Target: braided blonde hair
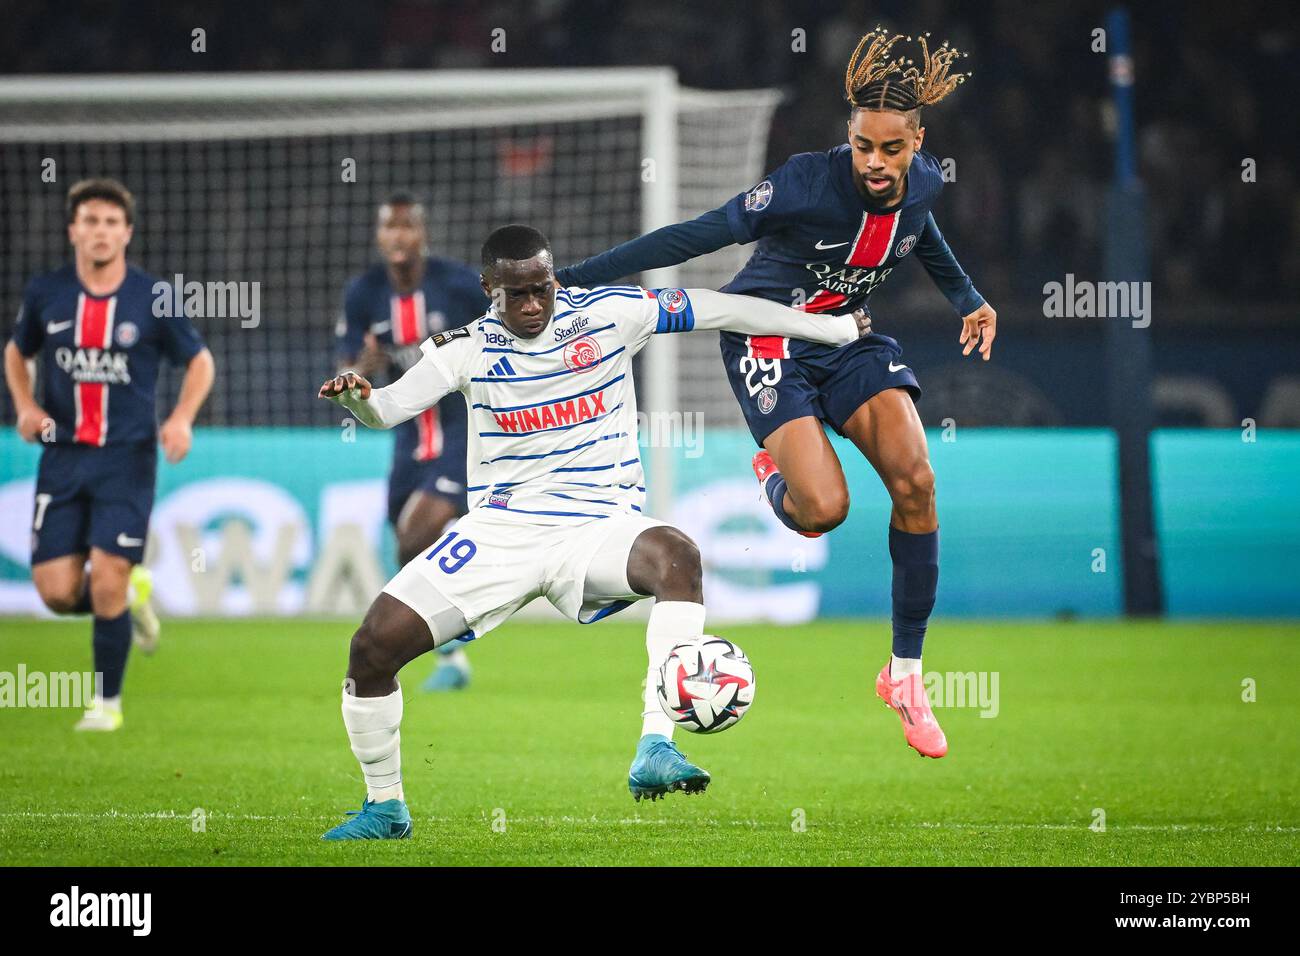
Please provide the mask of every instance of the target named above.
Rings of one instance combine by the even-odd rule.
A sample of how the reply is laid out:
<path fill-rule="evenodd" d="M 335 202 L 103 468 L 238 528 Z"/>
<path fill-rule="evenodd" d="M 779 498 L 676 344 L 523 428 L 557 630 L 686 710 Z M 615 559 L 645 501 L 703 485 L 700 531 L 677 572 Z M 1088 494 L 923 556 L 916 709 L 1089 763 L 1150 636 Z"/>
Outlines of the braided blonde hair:
<path fill-rule="evenodd" d="M 895 45 L 905 37 L 901 34 L 891 35 L 879 26 L 862 37 L 849 60 L 845 78 L 846 99 L 854 109 L 911 111 L 940 102 L 973 73 L 949 73 L 954 61 L 969 54 L 957 50 L 946 41 L 932 52 L 929 46 L 927 33 L 915 38 L 921 49 L 921 66 L 917 66 L 911 58 L 891 56 Z"/>

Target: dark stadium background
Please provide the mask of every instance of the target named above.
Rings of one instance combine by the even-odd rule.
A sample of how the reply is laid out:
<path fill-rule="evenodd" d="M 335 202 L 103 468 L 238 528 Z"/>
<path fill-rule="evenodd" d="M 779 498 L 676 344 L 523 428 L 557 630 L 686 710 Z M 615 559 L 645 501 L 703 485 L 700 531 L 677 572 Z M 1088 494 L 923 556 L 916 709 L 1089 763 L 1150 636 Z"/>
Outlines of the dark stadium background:
<path fill-rule="evenodd" d="M 842 68 L 855 37 L 878 22 L 906 31 L 925 25 L 970 52 L 975 79 L 948 103 L 927 113 L 927 149 L 957 159 L 957 186 L 946 191 L 936 215 L 961 262 L 1001 316 L 996 362 L 977 378 L 955 360 L 956 319 L 917 265 L 902 269 L 871 299 L 879 326 L 903 337 L 909 356 L 927 372 L 927 389 L 969 397 L 969 424 L 1105 425 L 1100 322 L 1042 317 L 1042 286 L 1067 274 L 1098 275 L 1106 227 L 1103 200 L 1112 167 L 1105 65 L 1086 40 L 1107 9 L 1101 4 L 882 2 L 583 2 L 316 2 L 252 7 L 209 2 L 1 4 L 0 71 L 15 73 L 483 68 L 670 64 L 685 85 L 719 90 L 777 86 L 787 95 L 772 124 L 768 166 L 797 151 L 828 148 L 843 139 Z M 1141 171 L 1149 196 L 1158 425 L 1232 427 L 1248 416 L 1264 426 L 1300 427 L 1300 402 L 1265 399 L 1274 379 L 1293 371 L 1300 348 L 1300 199 L 1293 159 L 1300 151 L 1300 125 L 1290 119 L 1300 61 L 1295 8 L 1288 4 L 1233 3 L 1140 3 L 1132 6 Z M 291 395 L 320 370 L 311 366 L 283 384 L 286 399 L 273 420 L 286 425 L 322 421 L 327 410 Z M 497 55 L 488 50 L 489 32 L 499 24 L 528 39 Z M 224 420 L 221 376 L 200 423 L 254 424 Z M 189 30 L 205 26 L 210 46 L 202 58 L 189 53 Z M 790 53 L 790 30 L 806 29 L 808 53 Z M 1239 166 L 1245 156 L 1257 160 L 1257 182 L 1242 183 Z M 3 301 L 0 332 L 8 337 L 18 302 Z M 320 366 L 329 365 L 328 322 L 321 322 Z M 13 421 L 7 393 L 0 414 Z"/>

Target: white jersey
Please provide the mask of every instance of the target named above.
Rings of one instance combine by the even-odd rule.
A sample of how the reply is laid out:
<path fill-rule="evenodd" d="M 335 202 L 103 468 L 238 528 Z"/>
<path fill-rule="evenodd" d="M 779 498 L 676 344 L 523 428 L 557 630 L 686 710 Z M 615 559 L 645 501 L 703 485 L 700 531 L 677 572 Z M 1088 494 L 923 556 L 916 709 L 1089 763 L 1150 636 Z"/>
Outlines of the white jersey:
<path fill-rule="evenodd" d="M 765 300 L 710 291 L 624 287 L 556 290 L 554 316 L 533 340 L 515 337 L 492 311 L 463 327 L 439 332 L 421 344 L 422 358 L 393 385 L 372 390 L 364 400 L 356 387 L 333 397 L 369 427 L 387 428 L 415 416 L 453 390 L 462 392 L 469 407 L 468 475 L 471 510 L 422 555 L 409 561 L 384 590 L 423 616 L 439 643 L 456 636 L 439 631 L 448 604 L 459 610 L 468 629 L 461 641 L 482 636 L 537 596 L 544 596 L 569 617 L 587 624 L 642 598 L 626 579 L 627 559 L 639 535 L 661 523 L 640 514 L 646 491 L 637 440 L 637 414 L 631 361 L 654 333 L 713 329 L 801 338 L 839 346 L 855 340 L 863 330 L 854 316 L 809 315 Z"/>
<path fill-rule="evenodd" d="M 557 289 L 551 322 L 532 340 L 515 337 L 492 311 L 465 326 L 436 333 L 420 345 L 423 356 L 396 384 L 373 390 L 366 400 L 355 389 L 334 398 L 370 427 L 391 427 L 418 414 L 452 391 L 461 391 L 468 405 L 468 490 L 471 509 L 483 507 L 515 512 L 536 524 L 568 524 L 641 510 L 646 493 L 639 450 L 632 359 L 655 333 L 689 332 L 693 329 L 724 329 L 755 335 L 782 335 L 837 346 L 854 341 L 862 331 L 853 316 L 810 315 L 766 300 L 711 291 L 617 287 Z"/>
<path fill-rule="evenodd" d="M 612 510 L 641 511 L 646 494 L 639 448 L 632 360 L 657 330 L 669 332 L 671 325 L 690 326 L 690 301 L 680 289 L 653 293 L 636 286 L 558 290 L 553 319 L 535 339 L 517 339 L 491 312 L 459 329 L 433 336 L 421 345 L 453 389 L 463 392 L 468 406 L 468 490 L 470 507 L 488 506 L 529 515 L 538 523 L 568 523 L 602 516 Z"/>

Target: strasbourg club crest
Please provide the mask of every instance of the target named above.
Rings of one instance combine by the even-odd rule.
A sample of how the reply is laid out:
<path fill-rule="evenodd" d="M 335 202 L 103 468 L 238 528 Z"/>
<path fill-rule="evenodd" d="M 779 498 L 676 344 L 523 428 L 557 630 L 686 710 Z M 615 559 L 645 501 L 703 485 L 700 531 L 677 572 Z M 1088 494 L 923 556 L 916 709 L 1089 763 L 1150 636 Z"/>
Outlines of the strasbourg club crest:
<path fill-rule="evenodd" d="M 659 292 L 658 301 L 661 308 L 671 314 L 676 314 L 684 311 L 688 303 L 684 291 L 680 289 L 664 289 Z"/>
<path fill-rule="evenodd" d="M 572 371 L 579 373 L 585 372 L 597 366 L 601 360 L 603 354 L 598 344 L 591 337 L 585 337 L 566 344 L 562 354 L 565 365 Z"/>

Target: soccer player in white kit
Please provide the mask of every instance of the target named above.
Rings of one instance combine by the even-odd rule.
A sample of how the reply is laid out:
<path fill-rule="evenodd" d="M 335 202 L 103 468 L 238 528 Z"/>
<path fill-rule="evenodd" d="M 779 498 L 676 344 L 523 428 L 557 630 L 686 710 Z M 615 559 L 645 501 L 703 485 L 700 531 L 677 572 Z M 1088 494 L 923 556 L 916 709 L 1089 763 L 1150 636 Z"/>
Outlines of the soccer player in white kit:
<path fill-rule="evenodd" d="M 394 384 L 376 389 L 358 373 L 345 371 L 321 385 L 320 396 L 337 401 L 368 427 L 389 428 L 420 413 L 453 390 L 463 393 L 469 408 L 468 472 L 469 512 L 429 548 L 406 564 L 376 598 L 352 639 L 342 702 L 344 724 L 368 788 L 362 810 L 324 835 L 327 840 L 406 838 L 413 832 L 400 772 L 401 689 L 395 677 L 405 663 L 450 641 L 480 638 L 539 595 L 579 623 L 591 623 L 647 596 L 656 599 L 647 628 L 648 674 L 640 739 L 628 779 L 635 798 L 704 791 L 711 777 L 686 759 L 671 741 L 673 725 L 656 702 L 653 672 L 675 644 L 703 635 L 704 617 L 699 549 L 683 532 L 643 514 L 644 478 L 639 454 L 632 359 L 653 334 L 712 329 L 800 338 L 832 345 L 844 345 L 871 331 L 865 314 L 830 316 L 804 313 L 770 301 L 703 290 L 647 290 L 633 286 L 568 289 L 557 287 L 549 242 L 536 228 L 512 224 L 493 231 L 482 248 L 482 285 L 494 304 L 482 318 L 425 339 L 422 358 Z"/>

